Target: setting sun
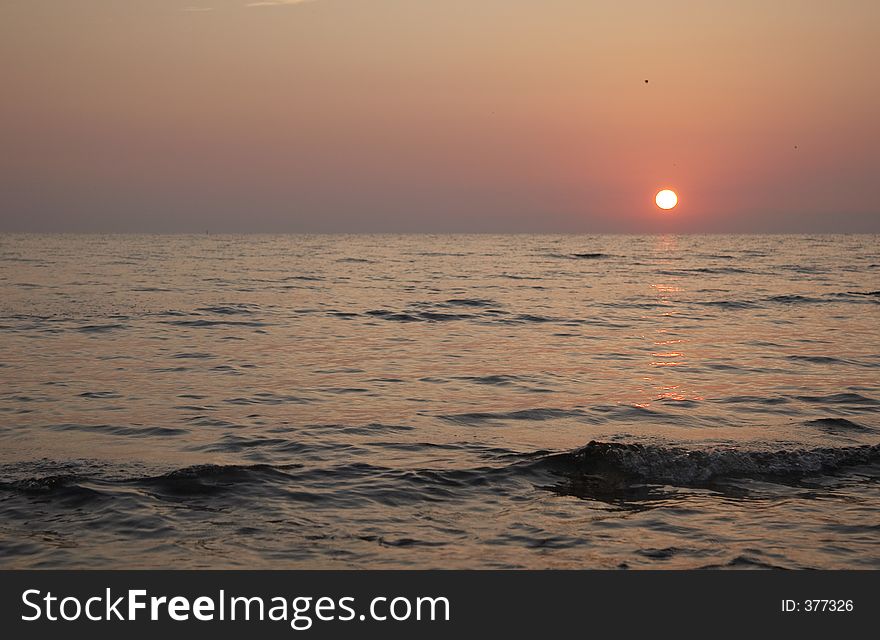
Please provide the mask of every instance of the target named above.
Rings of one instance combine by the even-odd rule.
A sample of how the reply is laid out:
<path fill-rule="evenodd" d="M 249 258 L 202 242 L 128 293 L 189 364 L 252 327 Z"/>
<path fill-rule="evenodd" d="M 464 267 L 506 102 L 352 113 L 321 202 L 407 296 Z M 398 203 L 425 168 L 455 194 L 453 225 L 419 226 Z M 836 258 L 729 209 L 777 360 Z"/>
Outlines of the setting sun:
<path fill-rule="evenodd" d="M 655 202 L 660 209 L 669 210 L 673 209 L 677 205 L 678 199 L 677 195 L 673 190 L 665 189 L 658 192 L 655 197 Z"/>

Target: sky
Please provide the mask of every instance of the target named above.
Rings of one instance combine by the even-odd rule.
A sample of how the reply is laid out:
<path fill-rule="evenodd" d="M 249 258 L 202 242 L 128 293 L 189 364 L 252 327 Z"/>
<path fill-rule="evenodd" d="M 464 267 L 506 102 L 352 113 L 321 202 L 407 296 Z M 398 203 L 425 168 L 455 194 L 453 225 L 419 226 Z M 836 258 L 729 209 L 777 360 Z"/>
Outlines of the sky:
<path fill-rule="evenodd" d="M 738 232 L 880 232 L 880 72 L 880 3 L 875 0 L 613 0 L 2 0 L 0 15 L 0 231 L 119 232 L 567 232 L 599 233 Z M 653 202 L 662 187 L 678 191 L 679 206 L 663 214 Z"/>

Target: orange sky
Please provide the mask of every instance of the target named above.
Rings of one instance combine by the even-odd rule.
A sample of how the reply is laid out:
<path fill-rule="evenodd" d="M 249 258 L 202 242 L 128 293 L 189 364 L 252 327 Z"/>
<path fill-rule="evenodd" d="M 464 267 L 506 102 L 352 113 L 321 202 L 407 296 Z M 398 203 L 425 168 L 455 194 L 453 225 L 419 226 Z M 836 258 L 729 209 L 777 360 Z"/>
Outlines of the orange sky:
<path fill-rule="evenodd" d="M 880 231 L 875 183 L 880 175 L 880 1 L 784 1 L 382 0 L 318 0 L 248 6 L 246 0 L 7 0 L 0 5 L 0 230 L 89 231 L 557 231 L 606 232 L 711 231 Z M 663 186 L 677 189 L 681 202 L 672 215 L 658 212 L 652 197 Z"/>

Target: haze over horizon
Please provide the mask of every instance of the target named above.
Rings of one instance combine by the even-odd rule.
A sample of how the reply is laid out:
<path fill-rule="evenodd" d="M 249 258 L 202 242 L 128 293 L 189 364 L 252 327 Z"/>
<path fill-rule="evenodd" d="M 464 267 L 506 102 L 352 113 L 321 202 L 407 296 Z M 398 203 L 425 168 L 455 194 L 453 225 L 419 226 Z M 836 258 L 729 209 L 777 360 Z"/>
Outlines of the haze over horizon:
<path fill-rule="evenodd" d="M 522 0 L 309 0 L 249 2 L 245 0 L 10 0 L 0 5 L 0 141 L 0 232 L 516 232 L 651 233 L 664 232 L 880 232 L 876 185 L 880 170 L 880 75 L 876 74 L 880 3 L 856 0 L 835 3 L 745 0 L 741 2 Z M 681 199 L 672 213 L 663 213 L 654 205 L 654 193 L 672 187 Z"/>

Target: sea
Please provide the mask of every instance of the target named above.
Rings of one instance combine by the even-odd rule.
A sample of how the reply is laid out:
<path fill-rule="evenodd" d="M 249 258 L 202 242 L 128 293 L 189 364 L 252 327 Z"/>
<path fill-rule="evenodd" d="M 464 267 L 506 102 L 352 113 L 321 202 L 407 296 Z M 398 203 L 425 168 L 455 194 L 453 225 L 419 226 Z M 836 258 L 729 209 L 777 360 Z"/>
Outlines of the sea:
<path fill-rule="evenodd" d="M 880 235 L 629 236 L 545 235 L 22 235 L 0 235 L 0 568 L 526 568 L 531 569 L 880 568 Z"/>

